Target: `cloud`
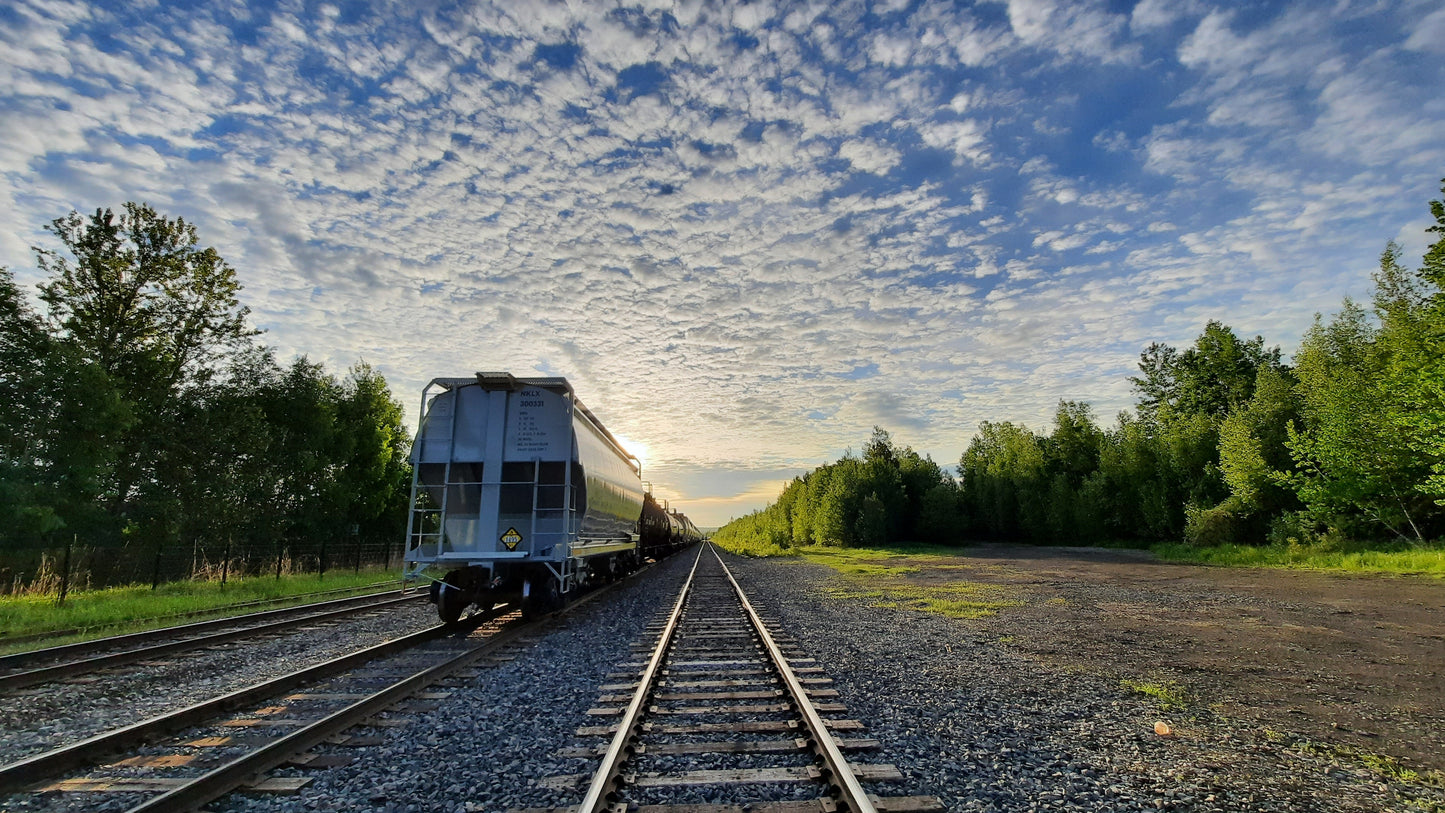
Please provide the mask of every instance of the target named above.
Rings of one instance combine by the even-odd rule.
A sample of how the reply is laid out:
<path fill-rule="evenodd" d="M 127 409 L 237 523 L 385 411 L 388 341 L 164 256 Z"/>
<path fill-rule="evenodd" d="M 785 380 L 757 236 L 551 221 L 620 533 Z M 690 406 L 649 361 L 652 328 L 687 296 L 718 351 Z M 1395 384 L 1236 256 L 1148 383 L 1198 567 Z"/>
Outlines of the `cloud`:
<path fill-rule="evenodd" d="M 1133 62 L 1139 58 L 1139 50 L 1133 44 L 1121 41 L 1128 24 L 1128 17 L 1107 12 L 1097 4 L 1088 2 L 1058 2 L 1054 0 L 1007 0 L 1007 11 L 1012 30 L 1023 42 L 1032 46 L 1050 49 L 1065 59 L 1079 57 L 1107 62 Z"/>
<path fill-rule="evenodd" d="M 1418 20 L 1412 27 L 1411 33 L 1403 45 L 1407 49 L 1417 51 L 1432 51 L 1438 53 L 1445 52 L 1445 9 L 1436 9 Z"/>
<path fill-rule="evenodd" d="M 919 131 L 924 143 L 930 146 L 953 152 L 959 160 L 977 164 L 987 161 L 989 157 L 984 126 L 974 119 L 964 119 L 956 121 L 931 122 L 921 125 Z"/>
<path fill-rule="evenodd" d="M 1414 63 L 1438 14 L 1408 21 L 1406 8 L 1341 5 L 1362 32 L 1346 38 L 1302 5 L 1246 17 L 1224 5 L 1140 3 L 1125 15 L 1104 4 L 1019 0 L 970 10 L 948 5 L 651 4 L 625 9 L 592 4 L 473 4 L 462 10 L 163 7 L 141 12 L 79 3 L 20 3 L 0 44 L 0 262 L 33 282 L 28 244 L 47 244 L 40 225 L 65 212 L 142 198 L 193 221 L 241 273 L 245 300 L 282 354 L 305 353 L 340 370 L 363 355 L 386 375 L 409 412 L 426 379 L 484 368 L 566 375 L 608 426 L 650 447 L 650 478 L 679 505 L 742 514 L 788 478 L 862 443 L 875 423 L 940 461 L 955 461 L 979 420 L 1013 419 L 1044 427 L 1059 396 L 1091 400 L 1106 417 L 1130 403 L 1126 375 L 1149 340 L 1186 344 L 1211 316 L 1285 344 L 1362 277 L 1382 248 L 1437 190 L 1440 66 Z"/>

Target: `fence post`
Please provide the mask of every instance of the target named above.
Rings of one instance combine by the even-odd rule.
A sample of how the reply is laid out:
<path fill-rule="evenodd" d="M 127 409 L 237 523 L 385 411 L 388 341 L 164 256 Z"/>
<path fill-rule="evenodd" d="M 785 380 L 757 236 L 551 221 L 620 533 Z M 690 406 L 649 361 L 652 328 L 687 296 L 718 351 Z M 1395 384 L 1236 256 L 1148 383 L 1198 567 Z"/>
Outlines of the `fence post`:
<path fill-rule="evenodd" d="M 318 556 L 319 570 L 319 578 L 323 580 L 326 569 L 327 535 L 323 535 L 319 541 L 319 552 Z"/>
<path fill-rule="evenodd" d="M 358 536 L 355 537 L 356 543 L 355 572 L 358 575 L 362 565 L 363 551 L 362 539 Z"/>
<path fill-rule="evenodd" d="M 68 590 L 71 562 L 72 549 L 73 545 L 76 540 L 76 535 L 73 533 L 72 540 L 67 540 L 63 561 L 60 589 L 57 605 L 63 606 Z"/>
<path fill-rule="evenodd" d="M 276 544 L 277 545 L 276 568 L 276 580 L 279 581 L 282 573 L 282 564 L 283 546 L 279 539 Z"/>
<path fill-rule="evenodd" d="M 228 534 L 227 540 L 224 551 L 223 558 L 222 573 L 221 584 L 226 585 L 228 573 L 229 560 L 231 555 L 232 537 Z"/>
<path fill-rule="evenodd" d="M 161 539 L 157 537 L 156 550 L 153 569 L 152 590 L 157 590 L 160 583 L 162 552 L 163 548 Z"/>

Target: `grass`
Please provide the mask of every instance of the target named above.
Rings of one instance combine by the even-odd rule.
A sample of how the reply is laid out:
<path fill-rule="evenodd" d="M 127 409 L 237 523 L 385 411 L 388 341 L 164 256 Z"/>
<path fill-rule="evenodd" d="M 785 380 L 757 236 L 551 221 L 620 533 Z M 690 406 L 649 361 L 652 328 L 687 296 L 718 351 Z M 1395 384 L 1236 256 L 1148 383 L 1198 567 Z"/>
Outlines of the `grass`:
<path fill-rule="evenodd" d="M 1166 561 L 1238 567 L 1258 567 L 1304 569 L 1351 573 L 1424 574 L 1445 579 L 1445 548 L 1413 548 L 1401 550 L 1368 550 L 1346 551 L 1315 547 L 1281 545 L 1257 546 L 1225 545 L 1207 548 L 1195 548 L 1180 544 L 1159 544 L 1150 548 L 1158 557 Z"/>
<path fill-rule="evenodd" d="M 1425 575 L 1445 579 L 1445 547 L 1437 543 L 1433 546 L 1378 550 L 1350 549 L 1346 546 L 1316 545 L 1226 545 L 1204 548 L 1193 547 L 1180 543 L 1162 543 L 1146 546 L 1137 542 L 1112 541 L 1104 543 L 1094 543 L 1091 547 L 1147 549 L 1163 561 L 1231 567 L 1255 567 L 1314 570 L 1340 573 Z M 718 546 L 739 554 L 756 557 L 797 556 L 831 565 L 837 562 L 861 559 L 875 560 L 893 557 L 925 562 L 946 560 L 964 550 L 930 546 L 906 545 L 885 549 L 866 549 L 813 546 L 801 548 L 785 548 L 755 540 L 731 540 Z M 968 566 L 941 565 L 950 569 Z"/>
<path fill-rule="evenodd" d="M 723 549 L 735 554 L 757 558 L 764 558 L 795 555 L 797 551 L 791 548 L 784 548 L 767 541 L 749 538 L 745 539 L 731 538 L 721 539 L 714 537 L 712 543 Z"/>
<path fill-rule="evenodd" d="M 1153 698 L 1159 703 L 1161 710 L 1169 710 L 1175 708 L 1181 708 L 1187 705 L 1188 697 L 1183 688 L 1172 682 L 1160 683 L 1126 680 L 1121 680 L 1121 686 L 1127 690 Z"/>
<path fill-rule="evenodd" d="M 0 596 L 0 628 L 8 636 L 21 636 L 76 629 L 87 630 L 88 635 L 66 636 L 67 641 L 175 624 L 175 616 L 223 615 L 227 606 L 260 601 L 280 601 L 274 606 L 307 601 L 302 594 L 346 588 L 359 591 L 397 581 L 397 574 L 391 569 L 373 568 L 359 572 L 333 571 L 322 578 L 314 574 L 287 575 L 278 580 L 272 576 L 259 576 L 222 583 L 210 581 L 169 582 L 152 591 L 149 585 L 121 587 L 69 593 L 63 606 L 57 606 L 54 595 Z M 57 638 L 36 645 L 51 645 L 62 642 Z"/>
<path fill-rule="evenodd" d="M 1436 787 L 1445 787 L 1445 773 L 1429 770 L 1421 772 L 1404 766 L 1396 758 L 1344 745 L 1321 743 L 1302 738 L 1292 738 L 1268 731 L 1272 740 L 1284 742 L 1290 750 L 1341 763 L 1354 763 L 1374 773 L 1384 779 L 1397 782 L 1430 785 Z"/>
<path fill-rule="evenodd" d="M 911 585 L 898 580 L 880 581 L 856 577 L 843 577 L 840 583 L 826 588 L 828 595 L 841 600 L 862 601 L 873 607 L 918 610 L 955 618 L 974 619 L 995 615 L 999 610 L 1020 605 L 1021 602 L 1004 598 L 1004 590 L 995 586 L 961 582 L 927 586 Z"/>
<path fill-rule="evenodd" d="M 877 549 L 810 546 L 764 555 L 790 555 L 806 561 L 827 566 L 839 575 L 826 590 L 829 596 L 842 600 L 861 601 L 876 607 L 917 610 L 962 619 L 974 619 L 992 616 L 1000 610 L 1023 603 L 1007 597 L 1007 588 L 965 581 L 951 581 L 940 584 L 919 585 L 904 577 L 920 572 L 923 565 L 942 566 L 953 558 L 934 546 L 918 546 L 884 550 Z"/>

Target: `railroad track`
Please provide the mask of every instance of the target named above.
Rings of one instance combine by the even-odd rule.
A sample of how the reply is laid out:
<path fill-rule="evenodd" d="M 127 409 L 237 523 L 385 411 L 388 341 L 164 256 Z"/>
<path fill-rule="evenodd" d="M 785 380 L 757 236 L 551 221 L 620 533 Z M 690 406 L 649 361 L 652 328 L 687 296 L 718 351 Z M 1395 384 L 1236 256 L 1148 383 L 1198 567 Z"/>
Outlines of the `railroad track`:
<path fill-rule="evenodd" d="M 632 811 L 639 813 L 701 813 L 839 811 L 941 811 L 938 798 L 871 794 L 867 788 L 903 778 L 893 765 L 849 760 L 879 747 L 878 741 L 857 737 L 864 724 L 836 716 L 845 711 L 823 670 L 786 636 L 766 626 L 711 546 L 703 548 L 671 612 L 648 628 L 651 639 L 633 649 L 641 658 L 625 663 L 613 677 L 623 681 L 601 687 L 606 693 L 589 714 L 608 723 L 579 728 L 579 737 L 610 737 L 609 743 L 563 750 L 562 756 L 602 757 L 595 773 L 552 777 L 543 783 L 551 788 L 587 788 L 577 812 Z"/>
<path fill-rule="evenodd" d="M 309 605 L 266 611 L 25 652 L 0 657 L 0 695 L 29 687 L 169 655 L 211 647 L 242 639 L 278 633 L 294 628 L 384 609 L 423 598 L 425 593 L 416 592 L 408 594 L 386 593 L 340 599 Z"/>
<path fill-rule="evenodd" d="M 314 768 L 345 764 L 346 757 L 305 753 L 328 740 L 339 748 L 372 744 L 375 738 L 343 733 L 359 725 L 387 726 L 377 715 L 418 694 L 423 704 L 441 699 L 444 692 L 428 694 L 424 691 L 540 627 L 547 619 L 524 623 L 510 605 L 472 617 L 469 629 L 437 626 L 68 746 L 0 767 L 0 793 L 21 793 L 44 797 L 25 805 L 32 809 L 72 794 L 125 794 L 132 811 L 192 810 L 237 788 L 291 792 L 304 785 L 308 779 L 257 779 L 266 771 L 287 763 Z"/>
<path fill-rule="evenodd" d="M 265 777 L 264 773 L 279 766 L 322 769 L 349 763 L 346 749 L 381 744 L 384 736 L 363 733 L 368 729 L 387 729 L 400 719 L 387 717 L 389 712 L 424 712 L 446 699 L 445 681 L 469 678 L 469 668 L 487 659 L 507 660 L 506 645 L 535 638 L 559 616 L 567 614 L 633 579 L 638 574 L 592 592 L 558 611 L 531 621 L 522 621 L 520 610 L 509 605 L 469 617 L 462 628 L 441 625 L 402 637 L 167 714 L 0 767 L 0 809 L 74 809 L 74 794 L 84 801 L 98 794 L 121 795 L 130 812 L 194 810 L 235 790 L 294 793 L 310 781 L 308 777 Z M 108 809 L 120 809 L 112 797 Z"/>

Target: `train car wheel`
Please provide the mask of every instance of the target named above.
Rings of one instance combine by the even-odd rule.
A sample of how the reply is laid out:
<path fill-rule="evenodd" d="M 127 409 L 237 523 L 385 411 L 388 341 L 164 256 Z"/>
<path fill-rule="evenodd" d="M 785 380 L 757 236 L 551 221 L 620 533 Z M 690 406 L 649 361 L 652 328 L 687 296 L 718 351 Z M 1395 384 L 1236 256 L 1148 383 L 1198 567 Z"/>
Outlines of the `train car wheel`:
<path fill-rule="evenodd" d="M 561 607 L 563 602 L 558 582 L 555 578 L 548 576 L 540 579 L 532 584 L 529 594 L 523 601 L 522 608 L 523 619 L 529 620 L 545 614 Z"/>
<path fill-rule="evenodd" d="M 439 585 L 439 590 L 436 603 L 440 620 L 445 624 L 451 625 L 458 622 L 467 608 L 472 602 L 472 594 L 459 584 L 462 580 L 461 574 L 465 571 L 457 570 L 448 574 L 443 583 Z"/>
<path fill-rule="evenodd" d="M 459 621 L 468 603 L 459 589 L 449 586 L 445 586 L 440 593 L 437 605 L 440 620 L 446 624 L 454 624 Z"/>

